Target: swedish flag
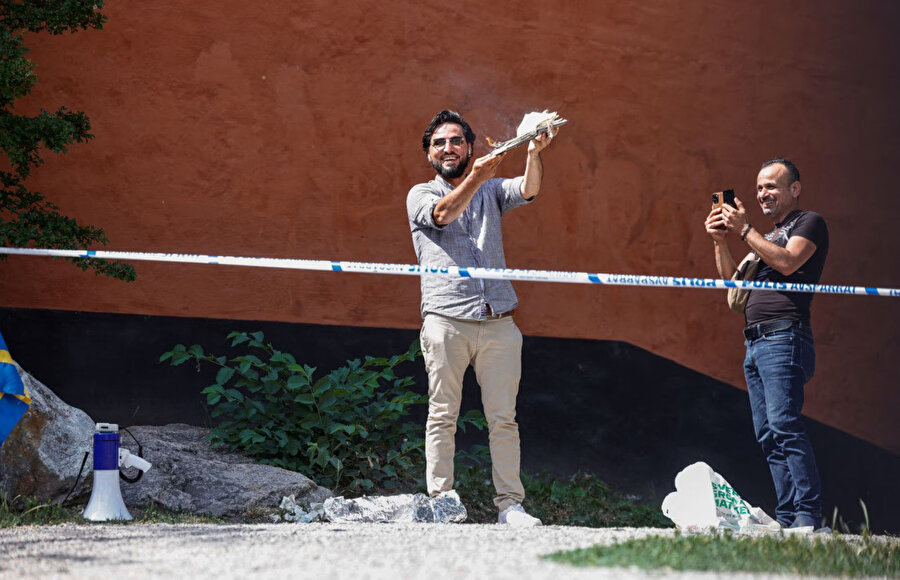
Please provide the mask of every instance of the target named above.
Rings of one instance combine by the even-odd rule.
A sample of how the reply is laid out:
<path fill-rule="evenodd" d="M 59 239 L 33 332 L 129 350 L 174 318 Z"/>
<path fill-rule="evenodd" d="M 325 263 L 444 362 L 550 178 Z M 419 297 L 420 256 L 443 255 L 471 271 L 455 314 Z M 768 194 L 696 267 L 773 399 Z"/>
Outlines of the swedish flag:
<path fill-rule="evenodd" d="M 3 444 L 15 426 L 30 406 L 31 400 L 23 384 L 7 348 L 6 343 L 0 333 L 0 447 Z"/>

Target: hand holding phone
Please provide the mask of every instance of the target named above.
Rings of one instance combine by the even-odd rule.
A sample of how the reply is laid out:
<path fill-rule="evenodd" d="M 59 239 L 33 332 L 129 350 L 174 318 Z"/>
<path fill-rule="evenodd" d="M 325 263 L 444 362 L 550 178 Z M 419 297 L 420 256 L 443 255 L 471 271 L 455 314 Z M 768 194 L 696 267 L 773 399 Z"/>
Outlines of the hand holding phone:
<path fill-rule="evenodd" d="M 721 192 L 717 192 L 712 194 L 712 201 L 715 206 L 720 207 L 724 204 L 727 204 L 735 208 L 737 207 L 735 203 L 735 194 L 733 189 L 727 189 Z"/>

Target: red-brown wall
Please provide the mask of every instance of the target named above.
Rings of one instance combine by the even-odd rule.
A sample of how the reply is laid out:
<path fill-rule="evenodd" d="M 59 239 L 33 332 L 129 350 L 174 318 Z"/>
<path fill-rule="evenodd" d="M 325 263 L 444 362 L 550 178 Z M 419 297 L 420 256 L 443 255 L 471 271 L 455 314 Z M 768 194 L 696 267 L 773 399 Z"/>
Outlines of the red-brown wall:
<path fill-rule="evenodd" d="M 29 36 L 40 84 L 20 110 L 66 106 L 89 113 L 96 140 L 48 159 L 30 182 L 69 214 L 106 229 L 111 249 L 411 263 L 414 259 L 404 208 L 409 186 L 432 177 L 420 147 L 421 132 L 434 113 L 447 106 L 462 111 L 479 135 L 478 153 L 487 152 L 482 137 L 508 138 L 525 112 L 549 108 L 570 120 L 545 157 L 545 185 L 538 203 L 508 215 L 504 227 L 509 267 L 714 277 L 712 244 L 702 229 L 711 192 L 731 186 L 753 209 L 753 224 L 766 223 L 752 199 L 758 165 L 775 155 L 792 157 L 803 173 L 803 205 L 826 216 L 832 244 L 823 283 L 899 287 L 896 181 L 900 157 L 899 4 L 884 1 L 756 2 L 581 1 L 443 4 L 372 1 L 260 3 L 158 0 L 150 3 L 109 3 L 105 29 L 57 37 Z M 127 285 L 86 274 L 61 261 L 15 256 L 0 265 L 0 306 L 408 328 L 418 327 L 418 280 L 414 278 L 137 262 L 139 281 Z M 742 317 L 729 313 L 720 291 L 618 288 L 518 282 L 520 326 L 525 334 L 628 341 L 742 388 Z M 807 389 L 806 414 L 898 453 L 900 300 L 886 298 L 817 296 L 812 313 L 819 355 L 817 373 Z M 500 173 L 520 174 L 525 156 L 521 149 L 507 156 Z"/>

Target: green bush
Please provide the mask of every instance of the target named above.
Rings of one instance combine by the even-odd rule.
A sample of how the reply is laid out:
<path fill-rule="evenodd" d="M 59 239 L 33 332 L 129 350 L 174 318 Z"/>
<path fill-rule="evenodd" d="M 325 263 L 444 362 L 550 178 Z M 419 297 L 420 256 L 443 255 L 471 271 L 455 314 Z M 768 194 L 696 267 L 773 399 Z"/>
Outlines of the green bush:
<path fill-rule="evenodd" d="M 395 369 L 404 362 L 412 362 L 422 354 L 415 340 L 407 352 L 390 358 L 365 357 L 363 361 L 355 360 L 316 379 L 316 368 L 296 362 L 295 357 L 266 343 L 262 333 L 231 332 L 228 336 L 232 347 L 246 348 L 249 352 L 230 358 L 206 353 L 200 345 L 177 345 L 159 358 L 177 366 L 189 361 L 206 362 L 219 367 L 214 384 L 202 389 L 216 424 L 209 435 L 212 441 L 248 455 L 262 462 L 303 473 L 318 483 L 346 495 L 424 491 L 424 425 L 408 420 L 415 405 L 427 404 L 427 397 L 412 391 L 413 378 L 397 376 Z M 528 509 L 549 524 L 596 526 L 670 526 L 657 507 L 643 506 L 624 498 L 595 477 L 578 473 L 567 480 L 523 474 Z M 483 445 L 475 445 L 456 451 L 456 486 L 469 513 L 469 522 L 496 522 L 488 447 Z M 457 427 L 464 433 L 469 426 L 483 431 L 488 424 L 480 410 L 472 410 L 460 416 Z"/>
<path fill-rule="evenodd" d="M 247 454 L 264 463 L 300 472 L 338 493 L 353 494 L 421 488 L 424 472 L 424 426 L 406 419 L 413 407 L 427 402 L 427 397 L 411 390 L 413 377 L 395 375 L 395 368 L 402 363 L 413 361 L 421 355 L 418 340 L 414 341 L 406 353 L 387 358 L 365 357 L 364 361 L 354 360 L 317 379 L 314 375 L 317 369 L 298 362 L 291 354 L 280 351 L 264 341 L 263 333 L 232 332 L 228 336 L 232 347 L 241 346 L 252 351 L 232 358 L 208 354 L 198 344 L 188 348 L 180 344 L 159 358 L 177 366 L 189 360 L 204 361 L 220 367 L 214 383 L 203 390 L 216 423 L 211 432 L 211 440 Z M 461 416 L 460 421 L 481 428 L 484 422 L 482 414 Z"/>

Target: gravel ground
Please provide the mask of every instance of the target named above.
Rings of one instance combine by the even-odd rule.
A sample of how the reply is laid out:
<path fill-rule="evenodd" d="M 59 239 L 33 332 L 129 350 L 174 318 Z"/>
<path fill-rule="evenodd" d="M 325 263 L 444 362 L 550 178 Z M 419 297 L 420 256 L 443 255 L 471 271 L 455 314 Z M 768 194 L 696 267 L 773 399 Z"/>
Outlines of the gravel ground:
<path fill-rule="evenodd" d="M 672 535 L 672 529 L 605 529 L 552 526 L 515 530 L 502 525 L 464 524 L 280 524 L 251 525 L 165 524 L 28 526 L 0 529 L 0 579 L 90 577 L 143 578 L 244 578 L 251 577 L 341 579 L 485 579 L 496 580 L 610 578 L 716 578 L 725 576 L 706 573 L 679 573 L 660 571 L 646 574 L 635 569 L 583 569 L 542 561 L 538 556 L 561 550 L 611 543 L 652 535 Z M 727 578 L 765 578 L 761 575 L 728 574 Z"/>

